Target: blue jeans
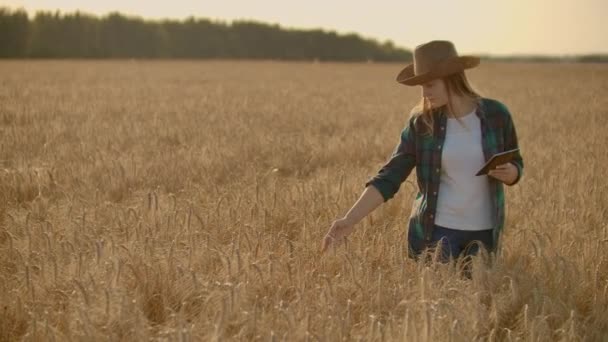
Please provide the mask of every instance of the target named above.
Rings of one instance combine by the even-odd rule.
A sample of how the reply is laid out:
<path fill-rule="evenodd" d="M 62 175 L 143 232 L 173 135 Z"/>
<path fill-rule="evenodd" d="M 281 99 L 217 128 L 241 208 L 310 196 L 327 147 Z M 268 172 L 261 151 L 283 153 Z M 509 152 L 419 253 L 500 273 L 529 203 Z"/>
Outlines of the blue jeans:
<path fill-rule="evenodd" d="M 446 263 L 451 257 L 455 259 L 461 256 L 465 257 L 475 255 L 479 252 L 480 246 L 484 247 L 488 252 L 494 250 L 492 229 L 477 231 L 472 231 L 446 228 L 435 224 L 434 227 L 430 247 L 434 248 L 438 247 L 442 249 L 438 253 L 439 261 Z M 410 228 L 408 234 L 408 238 L 409 244 L 408 253 L 410 257 L 417 259 L 426 247 L 423 241 L 415 238 L 410 223 Z"/>

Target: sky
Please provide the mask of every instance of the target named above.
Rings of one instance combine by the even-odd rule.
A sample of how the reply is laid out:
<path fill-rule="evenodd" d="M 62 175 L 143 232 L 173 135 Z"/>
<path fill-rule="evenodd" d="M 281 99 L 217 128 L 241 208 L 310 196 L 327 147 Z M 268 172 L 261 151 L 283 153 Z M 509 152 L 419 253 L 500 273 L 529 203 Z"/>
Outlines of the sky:
<path fill-rule="evenodd" d="M 25 9 L 32 18 L 37 10 L 58 10 L 63 13 L 79 11 L 101 16 L 113 11 L 149 19 L 184 19 L 191 16 L 229 22 L 239 19 L 248 19 L 279 25 L 286 28 L 315 29 L 319 28 L 344 33 L 356 33 L 366 38 L 372 38 L 382 42 L 390 40 L 398 46 L 412 50 L 418 45 L 434 39 L 451 40 L 460 54 L 523 55 L 529 54 L 552 55 L 569 55 L 599 53 L 608 53 L 608 20 L 604 19 L 608 13 L 608 1 L 604 0 L 404 0 L 308 0 L 304 1 L 266 0 L 175 0 L 167 1 L 121 0 L 0 0 L 0 6 Z"/>

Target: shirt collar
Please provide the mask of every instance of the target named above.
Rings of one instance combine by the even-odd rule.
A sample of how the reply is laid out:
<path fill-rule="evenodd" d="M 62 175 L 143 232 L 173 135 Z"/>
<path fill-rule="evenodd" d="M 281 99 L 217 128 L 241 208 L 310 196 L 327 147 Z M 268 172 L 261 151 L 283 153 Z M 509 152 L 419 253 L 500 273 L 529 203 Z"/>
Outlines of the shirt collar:
<path fill-rule="evenodd" d="M 479 98 L 478 104 L 475 111 L 476 115 L 481 119 L 485 119 L 486 117 L 486 112 L 485 110 L 483 98 Z M 444 110 L 446 108 L 445 107 L 439 112 L 439 116 L 441 120 L 447 120 L 447 116 Z"/>

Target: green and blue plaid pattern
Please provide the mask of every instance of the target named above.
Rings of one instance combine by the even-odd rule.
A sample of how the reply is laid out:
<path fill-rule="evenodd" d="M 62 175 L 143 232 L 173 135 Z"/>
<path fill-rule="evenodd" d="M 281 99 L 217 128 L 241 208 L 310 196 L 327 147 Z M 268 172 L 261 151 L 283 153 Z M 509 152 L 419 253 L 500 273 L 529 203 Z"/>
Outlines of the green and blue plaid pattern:
<path fill-rule="evenodd" d="M 427 245 L 431 240 L 440 182 L 441 162 L 441 154 L 445 139 L 445 130 L 447 117 L 443 111 L 438 111 L 434 114 L 434 131 L 432 136 L 428 135 L 416 134 L 422 131 L 422 121 L 415 117 L 411 117 L 401 133 L 400 140 L 389 159 L 381 168 L 376 175 L 366 181 L 365 186 L 374 185 L 382 195 L 385 202 L 392 198 L 398 191 L 402 182 L 409 176 L 413 168 L 416 167 L 418 191 L 412 206 L 410 217 L 414 231 L 412 235 Z M 489 160 L 495 153 L 518 148 L 518 142 L 515 127 L 510 113 L 506 106 L 498 100 L 482 97 L 478 101 L 476 114 L 480 119 L 482 134 L 482 148 L 485 160 Z M 493 201 L 494 215 L 493 235 L 495 250 L 499 245 L 499 239 L 504 226 L 505 216 L 505 199 L 503 183 L 495 178 L 485 175 L 489 182 Z M 518 169 L 517 179 L 510 186 L 517 184 L 522 176 L 524 164 L 520 153 L 512 162 Z"/>

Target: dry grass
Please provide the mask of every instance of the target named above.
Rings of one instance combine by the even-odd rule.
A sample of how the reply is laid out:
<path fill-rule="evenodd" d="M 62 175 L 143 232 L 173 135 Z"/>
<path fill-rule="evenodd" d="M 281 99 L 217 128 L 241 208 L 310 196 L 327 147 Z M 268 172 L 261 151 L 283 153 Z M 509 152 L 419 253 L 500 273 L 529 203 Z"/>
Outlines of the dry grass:
<path fill-rule="evenodd" d="M 461 279 L 455 270 L 442 264 L 427 268 L 405 258 L 407 219 L 416 181 L 413 173 L 395 197 L 359 224 L 347 247 L 320 257 L 320 241 L 332 220 L 344 214 L 362 192 L 364 181 L 378 170 L 393 148 L 420 89 L 400 86 L 393 81 L 400 64 L 324 64 L 256 62 L 4 61 L 0 63 L 0 196 L 0 340 L 251 340 L 453 340 L 608 340 L 608 199 L 606 131 L 608 127 L 608 67 L 604 65 L 544 64 L 485 64 L 467 73 L 481 94 L 502 100 L 512 110 L 527 168 L 520 185 L 507 189 L 507 217 L 503 255 L 491 270 L 476 264 L 473 282 Z"/>

